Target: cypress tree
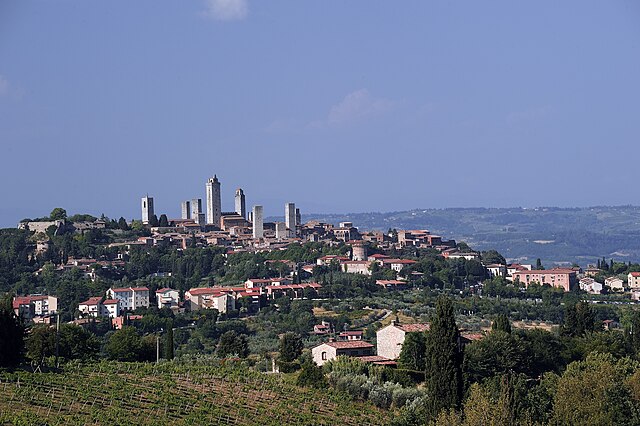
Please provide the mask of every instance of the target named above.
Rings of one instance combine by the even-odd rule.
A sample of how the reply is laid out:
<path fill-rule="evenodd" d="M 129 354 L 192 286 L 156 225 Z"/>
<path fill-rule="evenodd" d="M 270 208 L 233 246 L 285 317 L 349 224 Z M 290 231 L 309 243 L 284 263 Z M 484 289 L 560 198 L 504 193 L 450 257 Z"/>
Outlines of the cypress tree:
<path fill-rule="evenodd" d="M 173 323 L 170 319 L 167 323 L 167 329 L 165 345 L 164 352 L 164 359 L 170 360 L 174 358 L 174 346 L 173 327 Z"/>
<path fill-rule="evenodd" d="M 459 407 L 462 399 L 462 354 L 459 341 L 460 335 L 455 320 L 452 300 L 445 296 L 440 296 L 436 305 L 436 314 L 431 324 L 430 329 L 426 336 L 426 382 L 428 394 L 426 413 L 433 420 L 441 411 Z"/>
<path fill-rule="evenodd" d="M 501 314 L 497 316 L 492 325 L 492 330 L 502 331 L 510 334 L 512 330 L 511 329 L 511 325 L 508 316 L 505 314 Z"/>

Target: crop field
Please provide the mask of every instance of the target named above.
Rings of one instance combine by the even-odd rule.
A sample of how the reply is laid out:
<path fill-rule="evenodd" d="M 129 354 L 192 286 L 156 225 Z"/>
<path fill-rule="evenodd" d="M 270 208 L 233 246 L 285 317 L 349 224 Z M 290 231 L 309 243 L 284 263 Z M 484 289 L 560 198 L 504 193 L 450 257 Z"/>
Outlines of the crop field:
<path fill-rule="evenodd" d="M 0 424 L 7 425 L 160 425 L 164 424 L 181 425 L 223 424 L 240 425 L 337 425 L 378 425 L 388 423 L 391 413 L 364 403 L 354 402 L 343 395 L 330 391 L 302 388 L 290 383 L 281 376 L 260 374 L 241 366 L 180 365 L 169 363 L 159 365 L 131 363 L 102 362 L 93 364 L 68 366 L 61 372 L 34 373 L 22 371 L 0 374 Z"/>

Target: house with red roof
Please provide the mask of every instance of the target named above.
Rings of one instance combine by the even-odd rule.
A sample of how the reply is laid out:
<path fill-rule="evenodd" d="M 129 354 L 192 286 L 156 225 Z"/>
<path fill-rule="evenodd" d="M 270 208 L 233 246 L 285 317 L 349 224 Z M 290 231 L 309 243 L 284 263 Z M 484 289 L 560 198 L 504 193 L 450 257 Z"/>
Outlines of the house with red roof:
<path fill-rule="evenodd" d="M 640 272 L 630 272 L 628 275 L 628 282 L 627 286 L 632 290 L 636 290 L 640 289 Z"/>
<path fill-rule="evenodd" d="M 162 288 L 157 290 L 156 291 L 156 298 L 159 309 L 166 308 L 174 309 L 178 307 L 180 301 L 179 292 L 176 290 L 169 288 Z"/>
<path fill-rule="evenodd" d="M 408 283 L 406 281 L 396 280 L 376 280 L 376 284 L 386 289 L 391 290 L 398 290 L 405 289 L 408 287 Z"/>
<path fill-rule="evenodd" d="M 233 288 L 213 287 L 204 287 L 200 288 L 193 288 L 185 292 L 185 307 L 191 310 L 210 309 L 216 309 L 221 313 L 225 313 L 236 308 L 234 295 L 235 291 Z"/>
<path fill-rule="evenodd" d="M 57 312 L 57 304 L 58 302 L 57 297 L 45 295 L 37 294 L 36 295 L 20 296 L 14 297 L 12 303 L 12 307 L 15 314 L 26 320 L 31 320 L 37 317 L 43 317 Z"/>
<path fill-rule="evenodd" d="M 119 301 L 119 310 L 134 310 L 141 307 L 149 308 L 149 289 L 146 287 L 128 287 L 126 288 L 109 288 L 106 293 L 107 299 L 115 299 Z"/>
<path fill-rule="evenodd" d="M 353 341 L 331 341 L 319 344 L 311 349 L 314 362 L 320 366 L 331 360 L 335 359 L 339 356 L 360 357 L 373 356 L 374 345 L 370 343 L 360 340 Z"/>
<path fill-rule="evenodd" d="M 412 265 L 417 263 L 417 261 L 408 259 L 391 259 L 387 258 L 382 260 L 382 266 L 389 268 L 399 273 L 404 267 Z"/>

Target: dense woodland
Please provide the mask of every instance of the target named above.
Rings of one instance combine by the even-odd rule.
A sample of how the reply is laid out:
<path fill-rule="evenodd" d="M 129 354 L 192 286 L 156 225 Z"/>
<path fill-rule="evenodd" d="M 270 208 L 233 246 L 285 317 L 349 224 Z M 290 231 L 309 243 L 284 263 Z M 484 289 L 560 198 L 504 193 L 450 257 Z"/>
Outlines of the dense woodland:
<path fill-rule="evenodd" d="M 316 266 L 311 277 L 276 260 L 311 263 L 325 254 L 348 254 L 347 245 L 327 246 L 319 243 L 295 244 L 280 252 L 227 254 L 223 248 L 193 246 L 181 251 L 172 246 L 134 247 L 125 253 L 122 247 L 107 248 L 106 244 L 145 234 L 145 229 L 109 220 L 109 228 L 78 233 L 51 233 L 49 250 L 36 256 L 34 236 L 26 230 L 0 229 L 0 367 L 15 369 L 60 369 L 73 360 L 92 363 L 104 359 L 133 362 L 155 361 L 157 343 L 165 363 L 197 356 L 243 358 L 252 370 L 270 369 L 274 358 L 283 374 L 290 374 L 301 387 L 330 387 L 356 401 L 368 401 L 386 410 L 397 410 L 393 423 L 398 425 L 573 424 L 631 425 L 640 423 L 640 312 L 621 295 L 592 296 L 576 291 L 566 293 L 544 285 L 520 289 L 501 279 L 490 279 L 479 261 L 445 260 L 436 251 L 409 249 L 390 254 L 418 261 L 399 273 L 412 283 L 409 290 L 394 292 L 377 287 L 374 280 L 396 278 L 391 271 L 374 267 L 370 276 L 343 273 L 338 265 Z M 87 297 L 101 295 L 111 286 L 147 285 L 154 296 L 156 288 L 171 287 L 183 291 L 202 285 L 236 285 L 250 278 L 280 277 L 293 273 L 294 281 L 313 280 L 323 284 L 318 294 L 307 294 L 304 300 L 261 300 L 258 306 L 241 303 L 238 310 L 221 316 L 214 310 L 177 314 L 151 307 L 133 312 L 144 316 L 118 331 L 96 320 L 85 327 L 64 323 L 77 317 L 76 305 Z M 311 363 L 308 349 L 322 340 L 310 334 L 314 324 L 327 320 L 335 329 L 352 328 L 364 329 L 366 338 L 373 341 L 385 312 L 415 322 L 431 322 L 430 331 L 408 335 L 397 368 L 366 365 L 357 360 L 340 358 L 320 368 Z M 54 328 L 25 324 L 12 314 L 11 299 L 14 294 L 46 293 L 58 296 L 63 325 L 57 335 Z M 127 261 L 124 268 L 98 268 L 95 282 L 85 277 L 78 269 L 61 272 L 57 268 L 70 258 L 93 257 L 100 260 L 115 260 L 119 254 Z M 597 262 L 607 276 L 640 269 L 640 265 L 604 259 Z M 459 330 L 478 331 L 490 327 L 483 339 L 462 343 Z M 485 263 L 505 262 L 500 253 L 492 250 L 481 253 Z M 545 321 L 547 328 L 517 328 L 513 321 L 531 325 Z M 612 320 L 621 327 L 605 331 L 602 320 Z"/>

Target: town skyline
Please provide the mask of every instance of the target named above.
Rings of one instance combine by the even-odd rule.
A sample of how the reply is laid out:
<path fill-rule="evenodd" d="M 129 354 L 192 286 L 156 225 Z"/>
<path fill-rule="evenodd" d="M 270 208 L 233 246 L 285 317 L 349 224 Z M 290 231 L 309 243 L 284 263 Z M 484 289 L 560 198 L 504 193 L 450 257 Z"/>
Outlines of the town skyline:
<path fill-rule="evenodd" d="M 561 5 L 543 4 L 528 5 L 502 1 L 457 4 L 422 2 L 371 5 L 363 2 L 304 5 L 289 1 L 271 5 L 249 0 L 173 2 L 161 1 L 90 3 L 75 0 L 62 3 L 11 0 L 0 3 L 0 138 L 8 163 L 0 171 L 1 186 L 0 226 L 13 226 L 21 218 L 45 214 L 54 206 L 112 216 L 137 217 L 136 198 L 153 191 L 160 210 L 175 209 L 185 188 L 195 188 L 214 170 L 234 185 L 221 195 L 229 201 L 236 186 L 256 196 L 252 204 L 279 206 L 293 198 L 308 212 L 355 212 L 404 210 L 435 207 L 577 206 L 638 204 L 625 188 L 636 179 L 632 167 L 605 168 L 603 161 L 616 155 L 638 156 L 640 55 L 638 51 L 640 5 L 636 2 L 569 1 Z"/>

